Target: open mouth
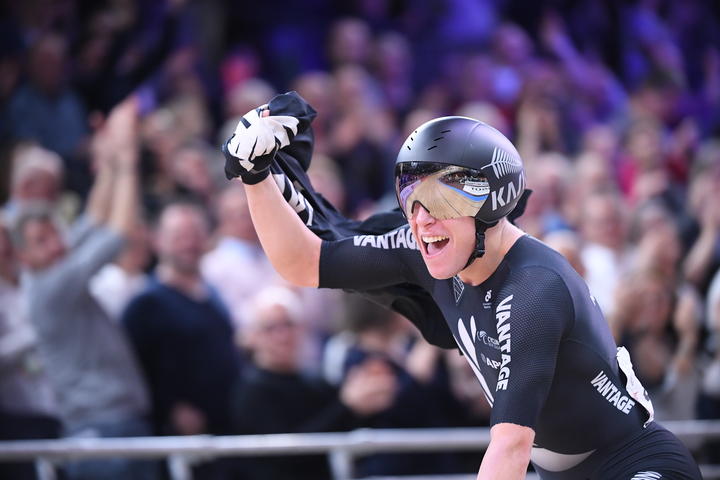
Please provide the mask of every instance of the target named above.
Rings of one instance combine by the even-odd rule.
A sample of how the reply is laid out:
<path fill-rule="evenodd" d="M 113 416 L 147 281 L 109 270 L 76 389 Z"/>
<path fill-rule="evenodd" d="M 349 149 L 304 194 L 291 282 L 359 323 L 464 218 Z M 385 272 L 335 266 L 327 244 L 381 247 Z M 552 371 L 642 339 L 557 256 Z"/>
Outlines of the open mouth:
<path fill-rule="evenodd" d="M 449 237 L 445 236 L 423 236 L 422 239 L 424 246 L 428 256 L 433 256 L 439 253 L 446 247 L 449 242 Z"/>

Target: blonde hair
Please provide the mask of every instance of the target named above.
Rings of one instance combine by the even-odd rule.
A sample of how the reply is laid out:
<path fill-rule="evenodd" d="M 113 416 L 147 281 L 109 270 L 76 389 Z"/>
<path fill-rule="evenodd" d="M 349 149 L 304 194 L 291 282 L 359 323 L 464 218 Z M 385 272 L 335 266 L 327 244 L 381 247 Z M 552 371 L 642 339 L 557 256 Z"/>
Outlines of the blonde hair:
<path fill-rule="evenodd" d="M 14 189 L 37 171 L 44 171 L 51 174 L 60 180 L 62 178 L 64 169 L 61 157 L 56 153 L 46 149 L 34 143 L 25 143 L 16 147 L 13 152 L 12 159 L 12 166 L 11 185 Z"/>
<path fill-rule="evenodd" d="M 302 303 L 298 295 L 292 289 L 278 285 L 273 285 L 263 289 L 256 295 L 252 299 L 248 307 L 247 318 L 250 319 L 250 325 L 253 325 L 260 314 L 274 307 L 280 307 L 284 309 L 291 320 L 296 323 L 302 323 L 303 313 Z"/>

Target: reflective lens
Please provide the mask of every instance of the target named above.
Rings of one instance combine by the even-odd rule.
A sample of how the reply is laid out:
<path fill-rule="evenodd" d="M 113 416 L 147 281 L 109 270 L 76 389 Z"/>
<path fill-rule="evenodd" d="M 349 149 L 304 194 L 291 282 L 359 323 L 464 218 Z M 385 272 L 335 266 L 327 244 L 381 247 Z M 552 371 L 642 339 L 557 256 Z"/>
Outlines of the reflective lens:
<path fill-rule="evenodd" d="M 447 219 L 468 216 L 474 217 L 483 205 L 488 196 L 490 188 L 486 177 L 482 172 L 468 168 L 436 163 L 407 162 L 397 164 L 395 173 L 396 181 L 396 194 L 401 208 L 408 219 L 412 216 L 414 204 L 419 203 L 436 219 Z"/>

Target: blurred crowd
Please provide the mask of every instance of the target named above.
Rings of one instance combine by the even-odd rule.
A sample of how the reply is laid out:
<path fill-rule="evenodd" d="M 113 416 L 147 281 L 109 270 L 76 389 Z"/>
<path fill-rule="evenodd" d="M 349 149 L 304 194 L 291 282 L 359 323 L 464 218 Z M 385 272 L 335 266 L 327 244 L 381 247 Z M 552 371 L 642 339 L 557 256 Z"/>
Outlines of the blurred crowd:
<path fill-rule="evenodd" d="M 406 135 L 426 120 L 443 115 L 467 115 L 494 125 L 514 141 L 524 160 L 532 196 L 519 226 L 563 253 L 586 280 L 619 343 L 629 348 L 637 373 L 653 399 L 658 420 L 720 418 L 720 5 L 709 0 L 598 0 L 530 2 L 515 0 L 194 1 L 190 0 L 4 0 L 0 10 L 0 439 L 343 431 L 361 427 L 396 428 L 487 425 L 489 411 L 476 380 L 458 351 L 442 351 L 425 343 L 406 320 L 350 293 L 289 287 L 274 273 L 255 236 L 241 184 L 225 180 L 219 147 L 243 115 L 283 91 L 296 90 L 318 111 L 310 176 L 317 190 L 348 216 L 358 218 L 396 207 L 391 176 L 395 156 Z M 329 479 L 328 463 L 319 455 L 201 462 L 194 470 L 197 479 Z M 355 465 L 359 476 L 475 471 L 480 455 L 381 455 L 365 457 Z M 164 479 L 163 467 L 150 461 L 103 460 L 68 463 L 63 474 L 69 479 Z M 0 478 L 35 478 L 31 467 L 22 464 L 0 464 Z M 714 446 L 690 445 L 700 460 L 720 461 Z"/>

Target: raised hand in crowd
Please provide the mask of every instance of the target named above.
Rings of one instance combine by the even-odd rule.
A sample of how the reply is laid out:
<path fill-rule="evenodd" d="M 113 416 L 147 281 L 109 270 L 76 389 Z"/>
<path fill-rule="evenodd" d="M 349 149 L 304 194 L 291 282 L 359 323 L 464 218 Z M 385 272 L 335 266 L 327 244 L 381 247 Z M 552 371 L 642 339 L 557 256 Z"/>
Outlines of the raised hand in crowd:
<path fill-rule="evenodd" d="M 131 96 L 113 109 L 106 120 L 97 130 L 93 136 L 90 149 L 96 173 L 96 180 L 88 200 L 87 211 L 96 221 L 107 224 L 110 228 L 124 235 L 129 234 L 133 229 L 139 207 L 138 176 L 137 168 L 139 159 L 138 128 L 138 111 L 136 98 Z"/>
<path fill-rule="evenodd" d="M 683 267 L 685 279 L 700 289 L 708 276 L 712 274 L 710 270 L 717 259 L 715 253 L 720 242 L 720 191 L 713 187 L 720 185 L 720 180 L 709 180 L 704 197 L 698 207 L 698 221 L 700 225 L 700 234 L 685 258 Z"/>
<path fill-rule="evenodd" d="M 177 402 L 172 408 L 170 414 L 170 420 L 173 430 L 179 435 L 197 435 L 207 433 L 207 421 L 205 416 L 202 411 L 190 404 L 185 402 Z"/>
<path fill-rule="evenodd" d="M 377 358 L 371 358 L 354 367 L 349 371 L 340 388 L 340 400 L 358 416 L 366 416 L 378 413 L 388 408 L 393 403 L 398 387 L 396 377 L 387 363 Z"/>

